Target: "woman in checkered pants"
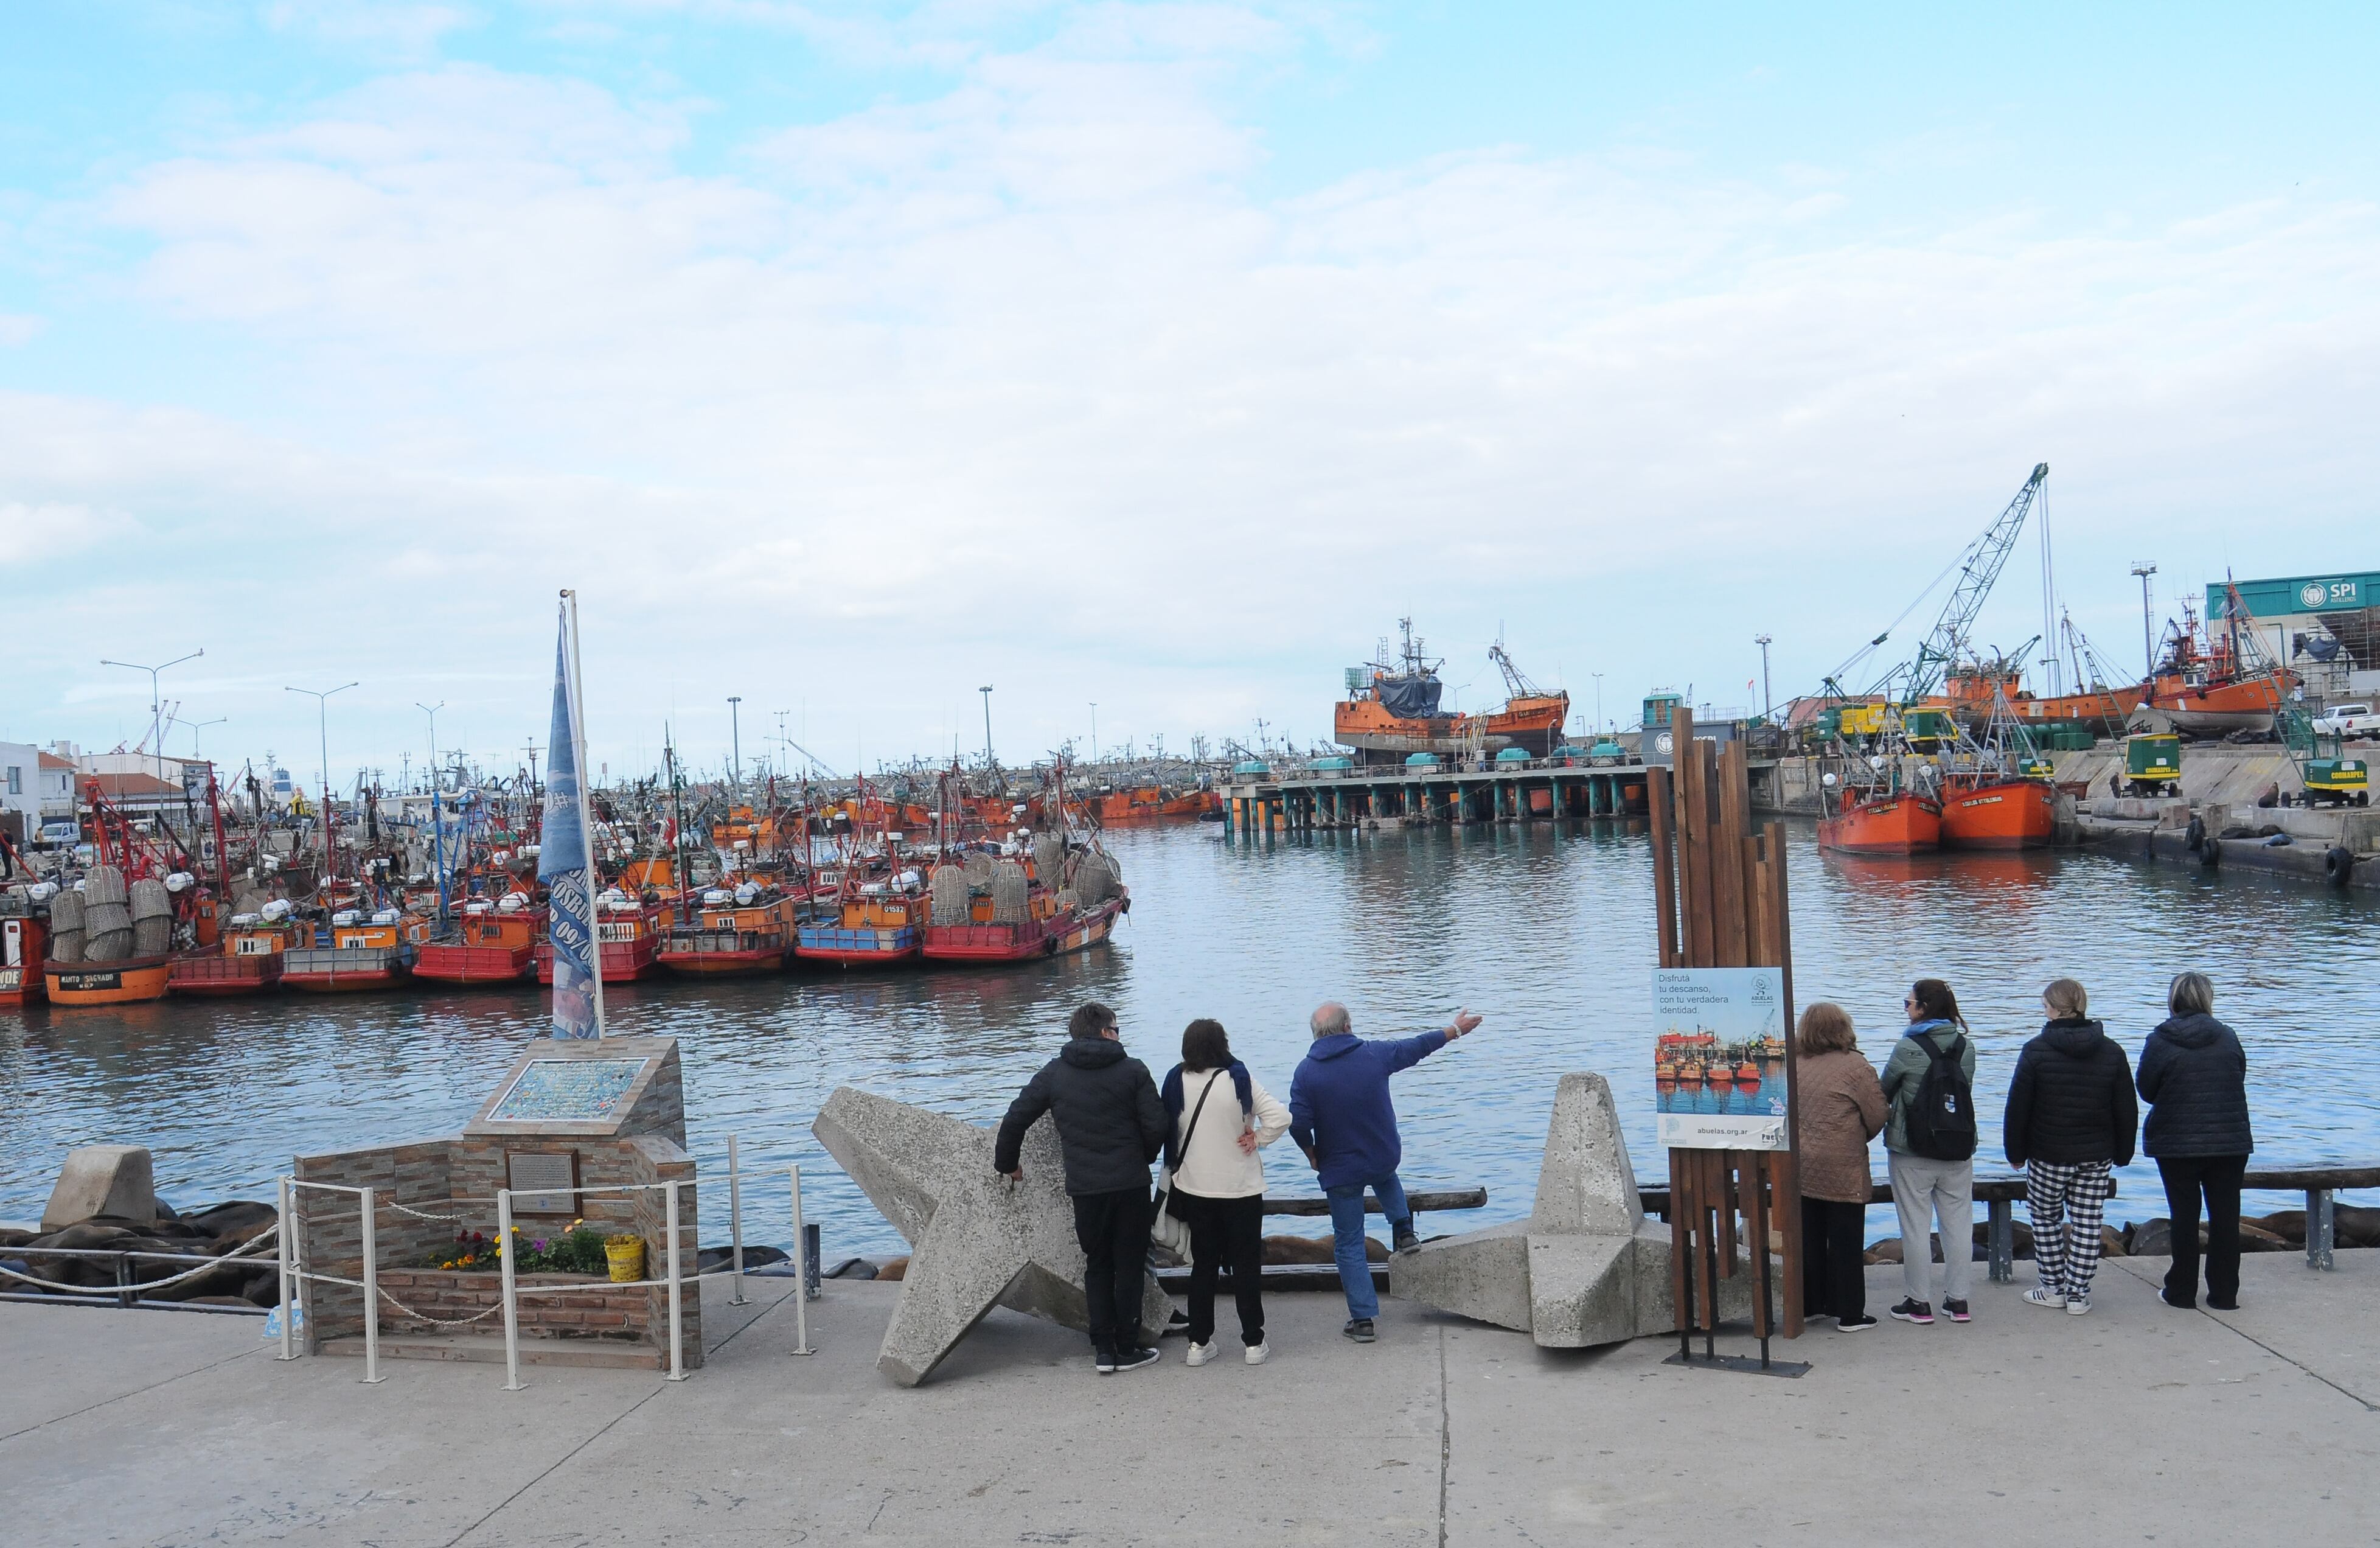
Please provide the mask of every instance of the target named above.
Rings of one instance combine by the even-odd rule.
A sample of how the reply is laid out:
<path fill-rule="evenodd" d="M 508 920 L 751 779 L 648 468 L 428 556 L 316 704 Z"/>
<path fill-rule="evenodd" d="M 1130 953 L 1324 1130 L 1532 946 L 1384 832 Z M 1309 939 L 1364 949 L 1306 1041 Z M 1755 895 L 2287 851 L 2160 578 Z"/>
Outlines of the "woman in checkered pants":
<path fill-rule="evenodd" d="M 2098 1021 L 2088 1018 L 2085 988 L 2070 978 L 2048 984 L 2042 998 L 2049 1018 L 2043 1030 L 2024 1046 L 2011 1079 L 2004 1127 L 2004 1146 L 2010 1165 L 2024 1167 L 2039 1284 L 2023 1298 L 2031 1304 L 2082 1316 L 2090 1310 L 2090 1287 L 2100 1258 L 2105 1201 L 2112 1192 L 2112 1167 L 2131 1164 L 2134 1151 L 2138 1116 L 2130 1061 Z"/>

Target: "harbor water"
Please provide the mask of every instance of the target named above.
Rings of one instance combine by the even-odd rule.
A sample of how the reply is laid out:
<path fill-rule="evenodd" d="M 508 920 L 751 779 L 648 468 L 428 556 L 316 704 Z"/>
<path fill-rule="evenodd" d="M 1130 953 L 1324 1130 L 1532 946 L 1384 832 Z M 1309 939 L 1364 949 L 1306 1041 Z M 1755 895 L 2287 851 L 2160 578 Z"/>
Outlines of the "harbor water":
<path fill-rule="evenodd" d="M 1666 1172 L 1655 1132 L 1649 843 L 1640 826 L 1534 824 L 1227 841 L 1213 823 L 1111 835 L 1135 904 L 1110 946 L 1026 968 L 782 976 L 709 982 L 668 978 L 612 992 L 613 1029 L 676 1036 L 684 1061 L 689 1140 L 701 1166 L 705 1242 L 726 1238 L 726 1137 L 740 1137 L 747 1239 L 785 1243 L 784 1166 L 799 1162 L 828 1257 L 901 1250 L 901 1241 L 808 1134 L 826 1094 L 844 1082 L 988 1124 L 1061 1041 L 1067 1013 L 1087 998 L 1115 1006 L 1126 1043 L 1161 1076 L 1190 1018 L 1217 1017 L 1257 1079 L 1284 1099 L 1318 1001 L 1344 1000 L 1361 1034 L 1390 1037 L 1435 1028 L 1464 1006 L 1488 1018 L 1478 1033 L 1397 1078 L 1408 1187 L 1486 1186 L 1488 1210 L 1424 1220 L 1424 1230 L 1463 1229 L 1527 1213 L 1556 1077 L 1585 1068 L 1610 1078 L 1643 1181 Z M 2135 1055 L 2175 971 L 2205 970 L 2247 1049 L 2259 1164 L 2370 1163 L 2380 1156 L 2380 912 L 2370 899 L 2254 875 L 2158 867 L 2083 851 L 1863 861 L 1817 853 L 1807 824 L 1790 829 L 1796 1002 L 1830 998 L 1851 1009 L 1870 1059 L 1888 1054 L 1910 980 L 1938 975 L 1956 988 L 1979 1045 L 1980 1171 L 2000 1171 L 1998 1116 L 2019 1046 L 2040 1026 L 2039 990 L 2051 977 L 2079 977 L 2111 1032 Z M 267 1198 L 293 1154 L 455 1132 L 543 1022 L 544 999 L 529 988 L 500 993 L 257 997 L 87 1010 L 0 1010 L 0 1221 L 37 1218 L 66 1150 L 101 1141 L 151 1146 L 161 1196 L 179 1205 Z M 2154 1167 L 2143 1159 L 2123 1174 L 2111 1222 L 2164 1213 Z M 1286 1140 L 1265 1153 L 1272 1192 L 1312 1192 L 1304 1161 Z M 2295 1204 L 2278 1195 L 2249 1201 L 2252 1213 Z"/>

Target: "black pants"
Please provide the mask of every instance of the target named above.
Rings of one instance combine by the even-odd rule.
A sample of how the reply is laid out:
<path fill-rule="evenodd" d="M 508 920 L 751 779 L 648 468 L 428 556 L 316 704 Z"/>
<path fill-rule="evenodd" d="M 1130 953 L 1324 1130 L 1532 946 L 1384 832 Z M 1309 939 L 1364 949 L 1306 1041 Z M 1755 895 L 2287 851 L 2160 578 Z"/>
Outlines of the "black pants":
<path fill-rule="evenodd" d="M 1089 1335 L 1095 1353 L 1123 1355 L 1142 1347 L 1139 1321 L 1149 1238 L 1150 1191 L 1145 1187 L 1117 1191 L 1072 1197 L 1078 1241 L 1086 1255 L 1085 1281 Z"/>
<path fill-rule="evenodd" d="M 1864 1235 L 1865 1205 L 1804 1197 L 1802 1201 L 1804 1316 L 1830 1314 L 1840 1320 L 1855 1320 L 1864 1315 Z"/>
<path fill-rule="evenodd" d="M 1244 1344 L 1255 1347 L 1266 1339 L 1261 1291 L 1263 1200 L 1261 1195 L 1227 1199 L 1214 1199 L 1177 1192 L 1175 1196 L 1190 1229 L 1193 1263 L 1188 1298 L 1188 1338 L 1201 1345 L 1214 1337 L 1218 1272 L 1227 1271 L 1231 1276 Z"/>
<path fill-rule="evenodd" d="M 2168 1300 L 2180 1306 L 2195 1305 L 2199 1265 L 2199 1225 L 2203 1194 L 2206 1222 L 2205 1274 L 2208 1305 L 2227 1310 L 2237 1306 L 2241 1249 L 2239 1225 L 2241 1186 L 2247 1156 L 2220 1157 L 2159 1157 L 2157 1163 L 2168 1198 L 2171 1227 L 2171 1265 L 2165 1283 Z"/>

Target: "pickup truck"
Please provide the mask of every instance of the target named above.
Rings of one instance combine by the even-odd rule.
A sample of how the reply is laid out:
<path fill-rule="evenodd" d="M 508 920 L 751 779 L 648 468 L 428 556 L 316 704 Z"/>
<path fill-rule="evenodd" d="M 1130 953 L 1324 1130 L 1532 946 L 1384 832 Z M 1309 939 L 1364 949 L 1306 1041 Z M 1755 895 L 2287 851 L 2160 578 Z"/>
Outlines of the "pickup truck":
<path fill-rule="evenodd" d="M 2313 728 L 2319 735 L 2354 738 L 2380 737 L 2380 714 L 2375 714 L 2370 703 L 2355 702 L 2332 705 L 2313 722 Z"/>

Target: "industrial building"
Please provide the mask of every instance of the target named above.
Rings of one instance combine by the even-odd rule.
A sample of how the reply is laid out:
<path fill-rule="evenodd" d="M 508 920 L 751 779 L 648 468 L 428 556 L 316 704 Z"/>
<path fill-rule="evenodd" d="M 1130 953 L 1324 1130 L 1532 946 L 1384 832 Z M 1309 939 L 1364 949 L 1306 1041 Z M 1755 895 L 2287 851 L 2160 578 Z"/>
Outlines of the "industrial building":
<path fill-rule="evenodd" d="M 2242 628 L 2253 628 L 2265 653 L 2301 675 L 2307 698 L 2325 702 L 2380 697 L 2380 572 L 2346 572 L 2211 583 L 2207 586 L 2205 616 L 2212 629 L 2226 627 L 2231 619 L 2230 589 L 2235 585 L 2243 608 Z"/>

